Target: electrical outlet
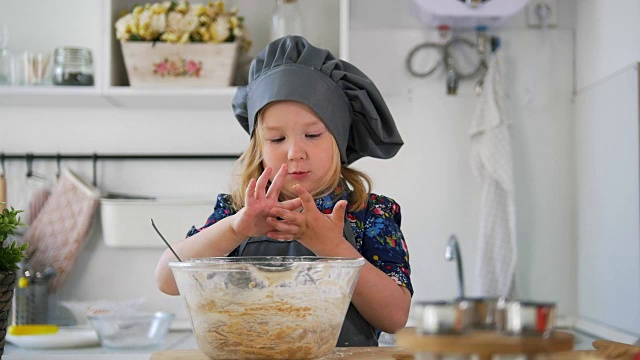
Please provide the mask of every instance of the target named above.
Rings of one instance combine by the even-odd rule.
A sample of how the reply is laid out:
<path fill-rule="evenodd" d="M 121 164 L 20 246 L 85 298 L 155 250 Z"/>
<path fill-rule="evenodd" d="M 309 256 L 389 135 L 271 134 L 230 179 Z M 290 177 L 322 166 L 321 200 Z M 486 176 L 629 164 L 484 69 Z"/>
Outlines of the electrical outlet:
<path fill-rule="evenodd" d="M 526 8 L 527 25 L 530 27 L 543 27 L 543 19 L 546 19 L 546 26 L 557 26 L 558 20 L 558 0 L 531 0 L 528 4 Z"/>

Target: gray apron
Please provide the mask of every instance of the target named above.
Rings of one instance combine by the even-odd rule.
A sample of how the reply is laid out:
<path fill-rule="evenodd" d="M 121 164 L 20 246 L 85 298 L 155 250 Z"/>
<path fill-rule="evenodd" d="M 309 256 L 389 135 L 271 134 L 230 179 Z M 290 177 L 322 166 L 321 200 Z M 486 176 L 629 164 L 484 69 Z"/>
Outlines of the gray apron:
<path fill-rule="evenodd" d="M 241 243 L 237 252 L 238 256 L 317 256 L 297 241 L 284 241 L 271 239 L 265 236 L 257 238 L 249 238 Z M 365 320 L 352 303 L 349 306 L 337 343 L 336 347 L 347 347 L 378 346 L 378 340 L 375 328 Z M 355 240 L 355 236 L 347 220 L 345 221 L 343 234 L 352 246 L 356 247 Z"/>

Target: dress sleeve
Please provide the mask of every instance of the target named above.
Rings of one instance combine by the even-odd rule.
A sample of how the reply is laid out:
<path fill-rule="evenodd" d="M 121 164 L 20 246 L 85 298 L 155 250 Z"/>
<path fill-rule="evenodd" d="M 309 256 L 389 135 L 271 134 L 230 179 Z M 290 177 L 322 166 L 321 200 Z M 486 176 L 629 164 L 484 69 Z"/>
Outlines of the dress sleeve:
<path fill-rule="evenodd" d="M 219 194 L 217 198 L 213 213 L 209 217 L 206 222 L 204 226 L 197 228 L 193 225 L 187 233 L 186 238 L 190 237 L 198 233 L 204 229 L 223 219 L 236 213 L 237 212 L 232 205 L 231 200 L 231 196 L 227 194 Z"/>
<path fill-rule="evenodd" d="M 381 195 L 371 194 L 369 199 L 367 212 L 364 223 L 364 232 L 361 253 L 368 261 L 391 277 L 400 286 L 406 287 L 413 296 L 413 290 L 410 278 L 410 272 L 409 255 L 405 240 L 400 228 L 401 220 L 401 213 L 400 206 L 392 199 Z"/>

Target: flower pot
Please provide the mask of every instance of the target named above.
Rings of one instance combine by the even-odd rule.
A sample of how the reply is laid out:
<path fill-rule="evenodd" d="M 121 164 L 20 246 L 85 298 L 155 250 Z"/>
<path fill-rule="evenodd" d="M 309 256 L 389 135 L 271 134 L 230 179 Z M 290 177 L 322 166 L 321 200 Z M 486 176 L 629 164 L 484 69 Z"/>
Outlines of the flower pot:
<path fill-rule="evenodd" d="M 16 282 L 16 271 L 0 271 L 0 359 L 4 351 L 5 341 L 9 319 L 9 315 L 12 305 L 13 294 Z"/>
<path fill-rule="evenodd" d="M 239 42 L 227 43 L 191 43 L 181 44 L 161 42 L 137 42 L 122 41 L 121 46 L 130 85 L 134 87 L 215 87 L 230 86 L 233 80 L 238 54 Z"/>

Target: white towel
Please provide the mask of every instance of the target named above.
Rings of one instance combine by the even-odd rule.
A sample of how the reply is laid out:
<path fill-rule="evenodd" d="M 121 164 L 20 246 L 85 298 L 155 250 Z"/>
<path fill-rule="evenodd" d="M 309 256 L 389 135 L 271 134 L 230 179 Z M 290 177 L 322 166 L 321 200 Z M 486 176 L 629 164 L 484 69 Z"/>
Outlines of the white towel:
<path fill-rule="evenodd" d="M 471 147 L 471 169 L 481 184 L 480 218 L 475 279 L 478 296 L 513 296 L 515 289 L 515 271 L 517 255 L 514 196 L 511 141 L 508 122 L 503 105 L 504 98 L 502 60 L 498 51 L 490 58 L 483 89 L 470 125 Z"/>

